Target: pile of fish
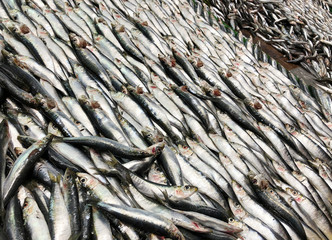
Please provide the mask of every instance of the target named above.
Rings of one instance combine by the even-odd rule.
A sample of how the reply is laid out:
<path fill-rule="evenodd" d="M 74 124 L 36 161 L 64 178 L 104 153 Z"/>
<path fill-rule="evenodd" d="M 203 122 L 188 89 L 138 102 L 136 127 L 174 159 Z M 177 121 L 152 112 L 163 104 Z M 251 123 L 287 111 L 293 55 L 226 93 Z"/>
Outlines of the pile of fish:
<path fill-rule="evenodd" d="M 314 75 L 317 80 L 331 82 L 332 74 L 331 56 L 332 42 L 332 32 L 331 26 L 332 16 L 330 10 L 331 3 L 327 1 L 307 0 L 283 1 L 285 0 L 265 0 L 243 1 L 217 1 L 213 0 L 208 3 L 212 5 L 211 12 L 236 29 L 247 29 L 273 46 L 288 57 L 289 62 L 299 63 L 307 70 Z M 208 8 L 204 3 L 196 0 L 195 8 L 198 12 L 202 11 L 203 7 Z"/>
<path fill-rule="evenodd" d="M 194 8 L 185 0 L 126 0 L 16 0 L 1 1 L 0 17 L 1 54 L 0 75 L 1 120 L 0 129 L 0 239 L 191 239 L 254 239 L 287 239 L 332 239 L 332 142 L 331 101 L 326 100 L 323 105 L 304 91 L 293 76 L 283 69 L 257 59 L 258 47 L 247 40 L 245 45 L 206 12 L 203 17 L 196 14 Z"/>

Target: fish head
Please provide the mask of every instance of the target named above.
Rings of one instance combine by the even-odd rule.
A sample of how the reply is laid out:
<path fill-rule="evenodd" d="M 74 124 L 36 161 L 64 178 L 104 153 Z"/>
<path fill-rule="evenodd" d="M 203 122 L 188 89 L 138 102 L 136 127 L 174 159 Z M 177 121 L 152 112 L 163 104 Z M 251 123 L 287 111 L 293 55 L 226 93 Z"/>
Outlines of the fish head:
<path fill-rule="evenodd" d="M 277 172 L 282 173 L 286 172 L 287 170 L 287 169 L 276 161 L 274 160 L 272 160 L 272 163 L 274 167 L 277 171 Z"/>
<path fill-rule="evenodd" d="M 77 98 L 77 99 L 80 104 L 83 105 L 87 106 L 92 107 L 91 104 L 90 98 L 89 100 L 88 97 L 83 95 L 82 95 Z"/>
<path fill-rule="evenodd" d="M 290 133 L 290 134 L 295 135 L 297 132 L 295 127 L 294 126 L 287 123 L 285 125 L 286 130 Z"/>
<path fill-rule="evenodd" d="M 130 31 L 130 32 L 132 35 L 133 36 L 137 38 L 138 36 L 142 34 L 142 32 L 136 28 L 132 28 Z"/>
<path fill-rule="evenodd" d="M 40 128 L 39 127 L 36 123 L 31 117 L 27 115 L 22 113 L 18 113 L 17 117 L 18 121 L 22 127 L 22 129 L 26 135 L 31 135 L 31 137 L 40 135 L 37 133 L 39 133 L 42 135 L 44 135 L 44 131 Z M 36 135 L 34 134 L 35 132 L 36 134 Z"/>
<path fill-rule="evenodd" d="M 234 180 L 232 180 L 232 186 L 234 193 L 235 191 L 236 196 L 241 198 L 242 197 L 248 196 L 247 195 L 247 194 L 242 186 Z"/>
<path fill-rule="evenodd" d="M 20 156 L 26 149 L 22 147 L 16 147 L 15 146 L 14 151 L 16 155 L 16 156 Z M 19 135 L 18 137 L 20 137 Z"/>
<path fill-rule="evenodd" d="M 84 125 L 79 121 L 74 119 L 73 121 L 74 123 L 82 134 L 85 135 L 85 134 L 90 135 L 90 134 Z"/>
<path fill-rule="evenodd" d="M 198 222 L 194 221 L 189 222 L 191 223 L 186 223 L 186 228 L 191 229 L 195 232 L 202 233 L 208 233 L 213 231 L 211 229 L 204 226 Z"/>
<path fill-rule="evenodd" d="M 223 165 L 227 165 L 232 164 L 232 162 L 229 157 L 228 157 L 220 152 L 219 154 L 219 158 Z"/>
<path fill-rule="evenodd" d="M 142 134 L 145 139 L 145 137 L 149 138 L 152 138 L 153 136 L 153 132 L 154 130 L 148 127 L 144 127 L 141 131 Z"/>
<path fill-rule="evenodd" d="M 244 229 L 242 228 L 244 228 L 244 224 L 243 223 L 239 221 L 234 219 L 235 218 L 228 218 L 228 222 L 229 224 L 238 228 Z"/>
<path fill-rule="evenodd" d="M 295 160 L 295 162 L 296 166 L 300 169 L 301 173 L 303 169 L 307 167 L 307 168 L 311 168 L 309 166 L 300 161 Z"/>
<path fill-rule="evenodd" d="M 264 178 L 262 174 L 254 174 L 253 172 L 249 172 L 248 177 L 251 183 L 255 186 L 263 190 L 264 189 L 268 188 L 269 184 L 269 182 Z"/>
<path fill-rule="evenodd" d="M 305 199 L 300 193 L 292 188 L 288 187 L 290 188 L 286 188 L 286 192 L 298 203 L 300 203 L 304 201 Z"/>
<path fill-rule="evenodd" d="M 106 25 L 107 25 L 107 24 L 106 20 L 102 17 L 96 17 L 94 20 L 94 21 L 96 24 L 100 23 Z"/>
<path fill-rule="evenodd" d="M 2 29 L 2 34 L 5 34 L 3 35 L 9 37 L 11 36 L 11 32 L 15 31 L 18 27 L 19 29 L 19 24 L 16 22 L 12 20 L 8 19 L 1 19 L 1 22 L 9 31 L 5 30 L 7 29 Z"/>
<path fill-rule="evenodd" d="M 158 74 L 157 74 L 153 72 L 151 72 L 150 75 L 150 77 L 154 85 L 155 85 L 159 84 L 157 82 L 161 81 L 161 80 Z M 149 87 L 149 82 L 148 85 Z"/>
<path fill-rule="evenodd" d="M 154 163 L 148 173 L 148 179 L 156 183 L 163 184 L 163 185 L 167 185 L 167 179 L 162 171 L 158 169 L 158 168 Z"/>
<path fill-rule="evenodd" d="M 231 128 L 226 124 L 223 124 L 223 129 L 226 136 L 230 137 L 235 136 L 235 134 Z"/>
<path fill-rule="evenodd" d="M 191 156 L 193 153 L 193 152 L 188 146 L 179 144 L 178 147 L 179 150 L 181 154 L 182 154 L 187 157 Z"/>
<path fill-rule="evenodd" d="M 2 54 L 5 56 L 9 58 L 12 58 L 12 62 L 19 67 L 24 69 L 29 67 L 27 65 L 25 62 L 25 60 L 28 60 L 28 57 L 26 56 L 21 56 L 17 55 L 15 56 L 11 54 L 6 55 L 8 54 L 6 53 L 3 49 Z"/>
<path fill-rule="evenodd" d="M 270 196 L 274 199 L 279 200 L 280 198 L 280 197 L 276 191 L 270 187 L 267 187 L 265 190 L 266 194 Z"/>
<path fill-rule="evenodd" d="M 264 132 L 266 131 L 270 131 L 272 130 L 270 126 L 269 128 L 269 126 L 264 124 L 260 122 L 255 122 L 253 123 L 257 129 Z"/>
<path fill-rule="evenodd" d="M 122 102 L 123 100 L 124 102 L 125 96 L 126 98 L 125 93 L 118 91 L 117 92 L 113 91 L 109 91 L 112 98 L 113 99 L 117 102 Z"/>
<path fill-rule="evenodd" d="M 118 33 L 125 33 L 126 31 L 126 29 L 124 25 L 120 25 L 120 24 L 114 21 L 114 22 L 111 23 L 113 29 Z"/>
<path fill-rule="evenodd" d="M 85 48 L 88 44 L 89 46 L 88 42 L 81 37 L 77 35 L 74 33 L 69 33 L 69 37 L 71 41 L 74 46 L 80 48 Z"/>
<path fill-rule="evenodd" d="M 43 15 L 49 14 L 53 12 L 53 10 L 47 6 L 44 6 L 42 10 Z"/>
<path fill-rule="evenodd" d="M 301 129 L 301 131 L 308 131 L 308 127 L 305 125 L 307 124 L 305 124 L 301 121 L 297 121 L 298 124 Z"/>
<path fill-rule="evenodd" d="M 37 25 L 37 36 L 41 38 L 42 40 L 48 37 L 49 35 L 49 34 L 41 25 Z"/>
<path fill-rule="evenodd" d="M 16 9 L 9 9 L 8 12 L 11 18 L 16 21 L 18 20 L 18 15 L 20 12 L 20 10 Z"/>
<path fill-rule="evenodd" d="M 17 28 L 16 26 L 15 32 L 19 34 L 25 35 L 26 34 L 30 34 L 31 32 L 30 28 L 26 25 L 24 24 L 21 25 Z"/>
<path fill-rule="evenodd" d="M 167 65 L 165 66 L 171 67 L 172 65 L 168 59 L 163 55 L 162 54 L 158 54 L 158 58 L 162 64 Z"/>
<path fill-rule="evenodd" d="M 170 227 L 171 238 L 177 240 L 185 240 L 184 236 L 182 234 L 177 227 L 176 227 L 173 223 Z"/>
<path fill-rule="evenodd" d="M 82 184 L 82 186 L 87 188 L 92 189 L 98 184 L 98 180 L 93 177 L 90 175 L 86 173 L 76 173 L 77 176 L 80 184 Z"/>
<path fill-rule="evenodd" d="M 178 55 L 176 56 L 182 57 L 182 54 L 175 48 L 177 47 L 173 47 L 171 48 L 173 55 Z"/>
<path fill-rule="evenodd" d="M 142 94 L 141 90 L 140 92 L 141 88 L 137 87 L 134 87 L 130 85 L 127 85 L 126 88 L 127 91 L 132 94 Z"/>
<path fill-rule="evenodd" d="M 235 217 L 240 218 L 238 219 L 243 219 L 241 218 L 245 217 L 246 213 L 242 206 L 241 205 L 241 204 L 236 201 L 233 200 L 229 198 L 228 200 L 230 208 Z"/>
<path fill-rule="evenodd" d="M 63 186 L 63 188 L 67 188 L 69 183 L 74 182 L 75 178 L 75 173 L 69 168 L 67 168 L 64 175 L 62 184 Z"/>
<path fill-rule="evenodd" d="M 21 5 L 21 10 L 22 8 L 23 13 L 27 13 L 27 12 L 29 8 L 29 6 L 28 6 L 24 4 L 25 5 Z M 11 11 L 10 9 L 9 11 Z"/>
<path fill-rule="evenodd" d="M 147 148 L 146 150 L 152 154 L 153 155 L 157 155 L 161 154 L 165 146 L 165 142 L 161 142 L 157 143 Z"/>
<path fill-rule="evenodd" d="M 155 143 L 156 142 L 163 142 L 164 140 L 164 136 L 156 129 L 152 129 L 149 127 L 145 126 L 141 131 L 142 134 L 145 139 L 147 139 L 147 141 Z"/>
<path fill-rule="evenodd" d="M 75 74 L 77 75 L 77 73 L 80 73 L 85 72 L 85 69 L 81 64 L 75 63 L 73 67 L 74 69 Z"/>
<path fill-rule="evenodd" d="M 183 186 L 178 186 L 174 187 L 174 191 L 172 195 L 176 198 L 180 199 L 184 199 L 189 197 L 197 191 L 198 189 L 197 187 L 189 185 L 185 185 Z"/>
<path fill-rule="evenodd" d="M 327 172 L 322 165 L 319 165 L 318 168 L 319 175 L 324 179 L 327 180 L 329 179 L 329 177 L 327 173 Z"/>
<path fill-rule="evenodd" d="M 301 92 L 300 88 L 294 85 L 289 85 L 289 87 L 288 85 L 289 89 L 292 89 L 290 90 L 296 94 L 299 94 Z"/>
<path fill-rule="evenodd" d="M 153 83 L 149 82 L 148 83 L 148 87 L 151 92 L 152 92 L 159 89 L 158 86 Z"/>
<path fill-rule="evenodd" d="M 36 211 L 37 205 L 35 201 L 32 197 L 26 197 L 23 204 L 23 210 L 22 208 L 23 214 L 23 216 L 27 216 L 31 215 Z"/>
<path fill-rule="evenodd" d="M 110 11 L 108 9 L 103 2 L 99 2 L 99 9 L 102 11 Z"/>
<path fill-rule="evenodd" d="M 250 101 L 250 107 L 251 105 L 254 109 L 259 110 L 263 108 L 263 105 L 259 99 L 258 101 L 258 97 L 257 99 L 256 97 L 254 101 Z"/>
<path fill-rule="evenodd" d="M 60 130 L 51 122 L 50 122 L 47 129 L 47 132 L 52 134 L 56 136 L 62 137 L 63 136 Z"/>
<path fill-rule="evenodd" d="M 33 122 L 32 118 L 29 116 L 23 113 L 20 113 L 20 111 L 17 115 L 17 119 L 21 125 L 28 125 L 32 122 Z"/>
<path fill-rule="evenodd" d="M 289 87 L 285 85 L 278 83 L 277 82 L 277 86 L 282 94 L 283 94 L 289 91 Z"/>
<path fill-rule="evenodd" d="M 191 148 L 193 148 L 199 145 L 199 143 L 190 139 L 188 136 L 186 139 L 186 141 Z"/>
<path fill-rule="evenodd" d="M 18 190 L 17 195 L 17 199 L 18 199 L 21 206 L 22 208 L 27 197 L 33 198 L 33 196 L 31 192 L 25 187 L 21 185 Z"/>
<path fill-rule="evenodd" d="M 299 171 L 293 171 L 292 174 L 295 178 L 301 182 L 302 182 L 307 178 Z"/>
<path fill-rule="evenodd" d="M 96 94 L 101 94 L 100 90 L 97 89 L 93 87 L 89 86 L 87 86 L 86 89 L 86 91 L 90 97 L 92 97 Z"/>

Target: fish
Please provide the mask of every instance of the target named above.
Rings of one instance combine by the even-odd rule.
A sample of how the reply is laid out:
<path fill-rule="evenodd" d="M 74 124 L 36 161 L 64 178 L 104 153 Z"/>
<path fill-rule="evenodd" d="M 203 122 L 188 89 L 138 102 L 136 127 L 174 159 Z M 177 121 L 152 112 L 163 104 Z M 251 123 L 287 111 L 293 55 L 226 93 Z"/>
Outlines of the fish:
<path fill-rule="evenodd" d="M 328 34 L 327 30 L 324 26 L 328 21 L 330 3 L 318 3 L 314 2 L 310 3 L 310 11 L 306 11 L 300 6 L 303 2 L 302 0 L 294 1 L 290 4 L 285 4 L 280 1 L 260 1 L 261 8 L 241 1 L 236 3 L 230 2 L 224 2 L 210 1 L 207 3 L 202 2 L 202 5 L 210 9 L 215 18 L 223 20 L 225 24 L 232 27 L 233 30 L 238 29 L 255 29 L 255 35 L 261 38 L 272 45 L 274 49 L 283 53 L 289 63 L 297 63 L 305 71 L 314 76 L 314 81 L 309 84 L 317 85 L 326 79 L 330 79 L 330 69 L 328 57 L 330 55 L 331 41 L 314 39 L 313 36 L 319 36 L 325 39 Z M 299 21 L 288 14 L 296 12 L 304 21 Z M 324 57 L 317 56 L 319 51 L 326 53 Z M 232 14 L 232 9 L 236 9 L 236 14 Z M 263 54 L 259 54 L 261 59 L 265 58 Z M 276 12 L 270 14 L 271 9 Z M 297 27 L 299 31 L 294 31 Z"/>
<path fill-rule="evenodd" d="M 261 8 L 244 1 L 231 2 L 170 0 L 130 1 L 37 0 L 20 2 L 6 0 L 0 7 L 0 51 L 0 235 L 12 239 L 197 239 L 271 239 L 275 240 L 308 239 L 330 239 L 332 235 L 332 182 L 331 157 L 332 130 L 330 93 L 324 83 L 308 86 L 301 77 L 296 77 L 276 60 L 268 56 L 252 38 L 245 39 L 240 31 L 231 31 L 243 20 L 257 16 L 253 30 L 268 42 L 267 33 L 274 38 L 269 42 L 276 47 L 280 46 L 295 61 L 308 60 L 308 69 L 325 78 L 331 73 L 329 67 L 324 67 L 330 52 L 327 38 L 312 39 L 312 31 L 322 37 L 316 22 L 306 23 L 304 18 L 279 17 L 295 6 L 291 1 L 288 9 L 278 12 L 285 3 L 278 1 L 258 1 Z M 311 26 L 302 32 L 307 40 L 299 39 L 288 49 L 291 40 L 303 26 Z M 308 52 L 322 48 L 314 58 Z M 255 12 L 243 12 L 244 5 Z M 298 54 L 299 49 L 305 49 L 305 55 Z M 276 26 L 269 26 L 271 17 Z M 274 37 L 282 33 L 282 40 Z M 290 19 L 292 24 L 282 26 Z"/>

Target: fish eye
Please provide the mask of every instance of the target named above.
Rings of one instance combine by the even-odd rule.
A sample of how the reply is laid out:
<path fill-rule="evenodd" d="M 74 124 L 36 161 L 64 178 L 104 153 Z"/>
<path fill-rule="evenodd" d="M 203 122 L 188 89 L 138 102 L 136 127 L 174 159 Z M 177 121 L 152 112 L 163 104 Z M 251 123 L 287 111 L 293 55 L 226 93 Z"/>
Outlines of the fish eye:
<path fill-rule="evenodd" d="M 29 129 L 30 128 L 26 125 L 23 126 L 24 130 L 24 131 L 28 131 Z"/>
<path fill-rule="evenodd" d="M 240 204 L 236 202 L 235 204 L 234 202 L 234 207 L 236 208 L 240 208 Z"/>
<path fill-rule="evenodd" d="M 66 178 L 66 180 L 69 180 L 70 179 L 70 175 L 67 175 Z"/>
<path fill-rule="evenodd" d="M 228 220 L 230 223 L 234 222 L 234 219 L 233 218 L 229 218 Z"/>
<path fill-rule="evenodd" d="M 294 190 L 292 193 L 293 195 L 297 196 L 298 194 L 298 192 Z"/>
<path fill-rule="evenodd" d="M 190 186 L 189 185 L 185 185 L 184 188 L 186 190 L 190 190 Z"/>
<path fill-rule="evenodd" d="M 25 208 L 29 206 L 27 205 L 29 205 L 27 201 L 25 201 L 23 207 Z"/>
<path fill-rule="evenodd" d="M 258 110 L 263 108 L 263 107 L 260 103 L 256 101 L 253 105 L 255 109 L 257 109 Z"/>
<path fill-rule="evenodd" d="M 84 184 L 85 182 L 86 184 L 87 179 L 86 178 L 82 178 L 81 177 L 80 182 Z"/>

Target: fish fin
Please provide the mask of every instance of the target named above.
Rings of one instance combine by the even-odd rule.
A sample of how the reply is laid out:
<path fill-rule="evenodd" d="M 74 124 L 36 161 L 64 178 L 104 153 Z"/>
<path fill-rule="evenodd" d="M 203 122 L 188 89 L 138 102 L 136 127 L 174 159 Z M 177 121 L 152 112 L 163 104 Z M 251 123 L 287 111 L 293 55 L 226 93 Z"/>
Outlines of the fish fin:
<path fill-rule="evenodd" d="M 94 169 L 103 175 L 108 176 L 116 176 L 117 174 L 117 170 L 113 169 L 97 168 Z"/>
<path fill-rule="evenodd" d="M 61 175 L 60 174 L 56 175 L 52 174 L 54 173 L 48 172 L 48 174 L 50 178 L 51 182 L 55 183 L 59 183 L 61 180 Z"/>
<path fill-rule="evenodd" d="M 86 201 L 85 207 L 87 206 L 93 208 L 97 208 L 97 206 L 98 202 L 99 202 L 101 201 L 96 198 L 91 197 L 93 196 L 89 196 Z"/>
<path fill-rule="evenodd" d="M 80 233 L 75 233 L 71 235 L 68 239 L 69 240 L 78 240 L 82 234 L 82 231 L 78 232 Z"/>
<path fill-rule="evenodd" d="M 160 142 L 152 145 L 145 149 L 145 150 L 153 155 L 159 155 L 163 150 L 165 146 L 165 142 L 163 141 L 164 142 Z"/>
<path fill-rule="evenodd" d="M 168 195 L 167 191 L 161 191 L 167 203 L 168 202 L 170 201 L 170 199 Z"/>
<path fill-rule="evenodd" d="M 25 147 L 30 147 L 33 143 L 37 142 L 37 139 L 27 136 L 21 135 L 20 134 L 17 138 L 20 143 Z"/>
<path fill-rule="evenodd" d="M 137 208 L 141 208 L 141 207 L 138 203 L 134 197 L 131 193 L 129 189 L 129 185 L 128 182 L 124 183 L 123 182 L 121 183 L 124 190 L 130 200 L 132 205 L 133 205 L 133 207 Z"/>
<path fill-rule="evenodd" d="M 155 199 L 161 204 L 165 206 L 165 202 L 158 196 L 156 195 L 158 194 L 153 193 Z M 163 195 L 166 200 L 169 200 L 168 193 L 165 191 L 160 190 L 160 191 Z"/>
<path fill-rule="evenodd" d="M 154 193 L 153 192 L 154 198 L 158 203 L 159 203 L 163 205 L 163 202 L 161 198 L 159 197 Z"/>
<path fill-rule="evenodd" d="M 110 169 L 96 168 L 94 169 L 99 172 L 102 175 L 112 177 L 117 177 L 121 180 L 119 181 L 126 183 L 127 181 L 131 182 L 131 178 L 130 177 L 125 170 L 121 174 L 121 172 L 114 168 Z"/>
<path fill-rule="evenodd" d="M 51 141 L 56 142 L 63 142 L 63 137 L 58 136 L 54 135 L 53 138 L 53 140 Z"/>

